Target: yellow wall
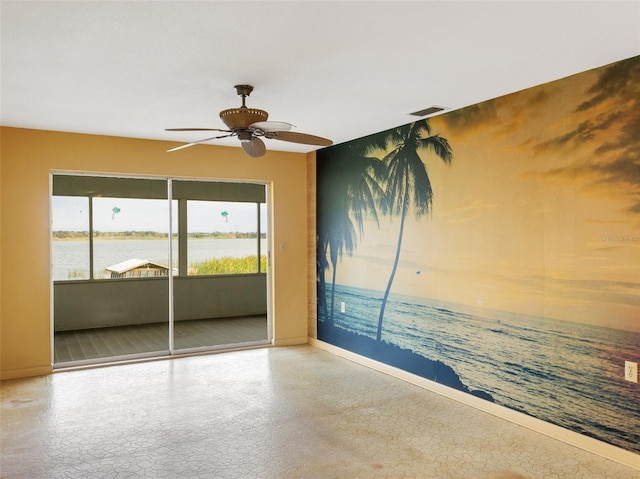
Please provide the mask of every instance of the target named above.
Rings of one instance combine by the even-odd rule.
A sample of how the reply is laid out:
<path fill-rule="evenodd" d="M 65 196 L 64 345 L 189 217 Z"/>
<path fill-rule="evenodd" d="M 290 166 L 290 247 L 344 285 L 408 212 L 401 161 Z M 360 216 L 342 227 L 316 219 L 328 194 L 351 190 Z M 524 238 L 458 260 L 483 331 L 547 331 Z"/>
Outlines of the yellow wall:
<path fill-rule="evenodd" d="M 0 190 L 0 371 L 2 379 L 51 373 L 51 361 L 49 183 L 50 172 L 82 172 L 186 178 L 255 180 L 269 182 L 272 188 L 273 292 L 274 346 L 307 342 L 307 268 L 307 161 L 313 161 L 315 153 L 306 154 L 270 151 L 262 158 L 249 158 L 241 149 L 200 145 L 168 154 L 165 150 L 176 145 L 166 142 L 2 127 L 1 131 Z M 281 244 L 287 243 L 283 252 Z"/>

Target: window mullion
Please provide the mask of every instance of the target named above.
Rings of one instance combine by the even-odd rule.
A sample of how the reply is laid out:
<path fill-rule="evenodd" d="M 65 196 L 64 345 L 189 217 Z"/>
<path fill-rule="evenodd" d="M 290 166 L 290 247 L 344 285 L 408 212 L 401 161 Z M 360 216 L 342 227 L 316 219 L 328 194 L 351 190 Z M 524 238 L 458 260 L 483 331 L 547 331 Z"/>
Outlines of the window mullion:
<path fill-rule="evenodd" d="M 93 197 L 89 197 L 89 232 L 88 230 L 89 238 L 89 263 L 90 273 L 89 271 L 90 280 L 94 280 L 94 262 L 93 227 Z"/>

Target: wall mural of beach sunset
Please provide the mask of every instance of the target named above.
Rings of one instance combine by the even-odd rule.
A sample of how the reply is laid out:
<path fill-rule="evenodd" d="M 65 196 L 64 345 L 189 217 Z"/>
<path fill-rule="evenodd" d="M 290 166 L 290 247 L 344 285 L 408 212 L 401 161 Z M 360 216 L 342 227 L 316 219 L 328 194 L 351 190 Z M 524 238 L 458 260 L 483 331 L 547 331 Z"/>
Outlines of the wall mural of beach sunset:
<path fill-rule="evenodd" d="M 640 56 L 324 149 L 317 152 L 317 243 L 318 339 L 621 448 L 640 454 L 640 385 L 624 380 L 624 361 L 640 362 Z"/>

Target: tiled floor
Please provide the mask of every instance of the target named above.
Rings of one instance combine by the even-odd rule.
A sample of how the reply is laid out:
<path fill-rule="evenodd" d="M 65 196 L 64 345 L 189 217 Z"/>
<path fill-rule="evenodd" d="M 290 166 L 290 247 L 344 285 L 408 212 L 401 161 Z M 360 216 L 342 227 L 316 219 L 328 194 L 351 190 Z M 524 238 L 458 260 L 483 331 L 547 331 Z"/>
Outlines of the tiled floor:
<path fill-rule="evenodd" d="M 322 478 L 521 479 L 639 479 L 640 472 L 552 439 L 311 346 L 258 349 L 64 372 L 44 377 L 2 382 L 2 447 L 1 474 L 3 478 Z"/>
<path fill-rule="evenodd" d="M 54 338 L 54 358 L 56 365 L 64 365 L 69 362 L 91 360 L 97 358 L 114 358 L 120 356 L 168 351 L 168 340 L 169 328 L 167 322 L 143 324 L 56 332 Z M 175 321 L 174 344 L 177 350 L 264 341 L 268 340 L 266 315 L 255 315 L 257 316 Z"/>

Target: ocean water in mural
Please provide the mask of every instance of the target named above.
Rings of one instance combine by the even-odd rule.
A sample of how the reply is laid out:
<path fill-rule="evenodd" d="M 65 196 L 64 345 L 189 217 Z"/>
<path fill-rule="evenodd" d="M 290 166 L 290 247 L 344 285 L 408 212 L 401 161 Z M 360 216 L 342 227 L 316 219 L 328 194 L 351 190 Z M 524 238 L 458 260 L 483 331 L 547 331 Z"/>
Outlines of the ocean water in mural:
<path fill-rule="evenodd" d="M 382 340 L 435 361 L 440 361 L 452 367 L 463 383 L 470 388 L 488 393 L 496 403 L 577 432 L 608 442 L 628 450 L 640 452 L 640 389 L 634 384 L 621 381 L 624 360 L 640 348 L 640 333 L 631 333 L 609 328 L 469 307 L 408 296 L 392 295 L 387 306 Z M 338 307 L 334 315 L 334 326 L 328 330 L 319 323 L 319 340 L 329 336 L 333 340 L 343 332 L 349 332 L 375 339 L 382 292 L 337 285 L 334 299 L 337 305 L 344 303 L 344 314 Z M 388 358 L 377 357 L 374 347 L 367 356 L 384 361 Z"/>

